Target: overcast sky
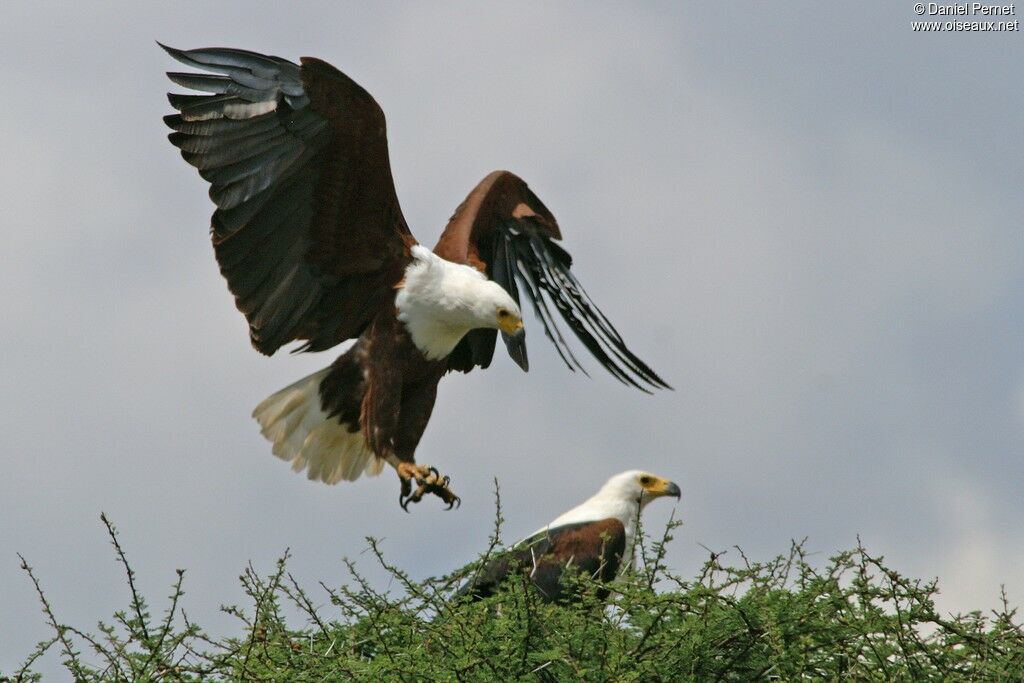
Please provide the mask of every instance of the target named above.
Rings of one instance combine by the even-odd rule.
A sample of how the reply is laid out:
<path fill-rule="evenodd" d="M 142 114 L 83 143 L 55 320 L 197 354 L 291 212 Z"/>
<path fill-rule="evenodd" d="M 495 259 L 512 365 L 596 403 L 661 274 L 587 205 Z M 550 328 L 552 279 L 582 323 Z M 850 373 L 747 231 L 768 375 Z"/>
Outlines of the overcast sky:
<path fill-rule="evenodd" d="M 941 579 L 941 607 L 954 611 L 993 607 L 1002 583 L 1015 604 L 1024 604 L 1024 230 L 1021 34 L 913 34 L 911 1 L 873 3 L 683 4 L 419 3 L 199 4 L 2 4 L 0 54 L 5 94 L 0 114 L 0 293 L 0 450 L 0 670 L 11 670 L 48 631 L 15 552 L 33 564 L 61 620 L 86 628 L 127 604 L 126 586 L 98 517 L 102 510 L 118 525 L 143 590 L 160 610 L 177 567 L 187 568 L 185 608 L 214 631 L 229 624 L 216 607 L 242 600 L 237 578 L 248 560 L 264 571 L 289 547 L 293 571 L 306 585 L 343 583 L 342 556 L 354 557 L 376 578 L 362 538 L 377 535 L 391 560 L 420 577 L 449 571 L 483 549 L 493 517 L 492 478 L 501 482 L 508 540 L 534 529 L 592 493 L 611 473 L 641 467 L 679 482 L 684 523 L 668 555 L 674 570 L 691 574 L 712 549 L 740 545 L 753 558 L 767 559 L 803 536 L 822 559 L 861 540 L 902 572 Z M 345 71 L 375 95 L 387 114 L 392 164 L 405 215 L 419 239 L 431 245 L 455 206 L 486 172 L 505 167 L 521 175 L 558 217 L 579 276 L 634 349 L 677 388 L 651 397 L 622 387 L 591 363 L 592 379 L 567 372 L 530 319 L 531 372 L 525 375 L 504 355 L 487 372 L 446 379 L 417 457 L 451 475 L 463 507 L 450 513 L 430 499 L 408 515 L 399 510 L 394 473 L 331 487 L 311 483 L 274 458 L 249 414 L 263 397 L 334 359 L 333 353 L 263 358 L 249 347 L 245 326 L 217 270 L 207 235 L 210 207 L 205 184 L 165 140 L 166 70 L 178 67 L 153 42 L 186 48 L 224 44 L 295 58 L 316 54 Z M 648 524 L 663 525 L 674 503 L 660 500 L 648 509 Z"/>

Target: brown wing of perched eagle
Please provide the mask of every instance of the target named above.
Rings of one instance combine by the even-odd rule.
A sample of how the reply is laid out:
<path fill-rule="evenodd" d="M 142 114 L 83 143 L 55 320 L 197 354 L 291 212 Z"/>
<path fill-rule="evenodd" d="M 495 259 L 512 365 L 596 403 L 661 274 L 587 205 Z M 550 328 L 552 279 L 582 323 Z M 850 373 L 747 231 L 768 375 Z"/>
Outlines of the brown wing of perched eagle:
<path fill-rule="evenodd" d="M 387 462 L 399 473 L 403 508 L 430 492 L 451 505 L 458 500 L 436 469 L 415 464 L 414 453 L 433 409 L 438 381 L 448 372 L 489 366 L 500 331 L 511 356 L 524 370 L 528 368 L 519 293 L 525 293 L 562 358 L 572 368 L 582 368 L 555 322 L 555 311 L 600 364 L 619 380 L 645 391 L 669 386 L 631 351 L 572 274 L 570 255 L 554 242 L 562 237 L 554 217 L 521 179 L 504 170 L 487 175 L 456 211 L 433 252 L 418 244 L 407 226 L 396 195 L 389 161 L 384 113 L 371 95 L 346 75 L 321 60 L 305 57 L 299 63 L 237 49 L 209 48 L 184 51 L 162 46 L 175 59 L 201 72 L 167 74 L 174 83 L 205 95 L 169 94 L 170 103 L 179 113 L 165 117 L 172 143 L 210 185 L 213 212 L 211 235 L 218 263 L 240 311 L 247 317 L 253 347 L 269 356 L 291 341 L 304 342 L 297 350 L 322 351 L 353 338 L 357 342 L 328 367 L 270 396 L 253 411 L 275 454 L 312 478 L 331 484 L 379 473 Z"/>
<path fill-rule="evenodd" d="M 602 584 L 612 581 L 630 561 L 634 535 L 641 511 L 650 501 L 663 496 L 680 497 L 680 489 L 675 483 L 646 472 L 632 470 L 611 477 L 594 496 L 553 520 L 544 527 L 484 564 L 477 573 L 460 588 L 457 595 L 481 598 L 491 595 L 515 574 L 525 576 L 545 601 L 566 601 L 577 597 L 572 582 L 566 580 L 566 573 L 580 573 Z M 602 586 L 598 591 L 598 598 L 605 599 L 608 590 Z"/>

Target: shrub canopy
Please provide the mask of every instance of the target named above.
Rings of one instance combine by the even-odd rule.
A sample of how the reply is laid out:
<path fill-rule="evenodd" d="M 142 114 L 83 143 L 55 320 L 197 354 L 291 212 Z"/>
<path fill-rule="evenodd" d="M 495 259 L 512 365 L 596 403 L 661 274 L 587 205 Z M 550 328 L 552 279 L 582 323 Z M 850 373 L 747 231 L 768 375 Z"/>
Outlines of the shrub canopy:
<path fill-rule="evenodd" d="M 184 572 L 180 570 L 165 611 L 156 617 L 135 587 L 134 577 L 114 529 L 104 517 L 127 578 L 130 605 L 91 633 L 59 622 L 27 563 L 22 565 L 37 588 L 54 637 L 40 644 L 19 670 L 0 680 L 37 680 L 32 668 L 47 651 L 58 650 L 68 671 L 80 681 L 187 681 L 210 680 L 292 681 L 749 681 L 761 680 L 1016 681 L 1024 674 L 1024 631 L 1004 597 L 1000 611 L 942 617 L 933 606 L 938 583 L 906 578 L 861 547 L 837 554 L 819 567 L 813 565 L 799 542 L 771 561 L 752 562 L 739 550 L 710 554 L 698 576 L 684 580 L 664 565 L 664 551 L 678 522 L 671 522 L 658 539 L 639 534 L 636 568 L 617 579 L 606 602 L 598 598 L 600 586 L 586 576 L 571 577 L 583 599 L 569 606 L 542 603 L 525 578 L 517 575 L 498 593 L 481 601 L 451 598 L 476 564 L 447 576 L 415 581 L 403 570 L 388 563 L 375 539 L 367 539 L 373 554 L 398 588 L 387 593 L 376 589 L 352 562 L 346 562 L 351 581 L 338 587 L 319 584 L 330 604 L 322 609 L 287 571 L 287 553 L 268 576 L 248 567 L 240 579 L 252 603 L 246 608 L 222 607 L 239 620 L 239 635 L 215 639 L 185 617 L 180 608 Z M 495 553 L 500 525 L 500 506 L 494 535 L 482 561 Z M 284 612 L 300 610 L 304 623 L 289 623 Z"/>

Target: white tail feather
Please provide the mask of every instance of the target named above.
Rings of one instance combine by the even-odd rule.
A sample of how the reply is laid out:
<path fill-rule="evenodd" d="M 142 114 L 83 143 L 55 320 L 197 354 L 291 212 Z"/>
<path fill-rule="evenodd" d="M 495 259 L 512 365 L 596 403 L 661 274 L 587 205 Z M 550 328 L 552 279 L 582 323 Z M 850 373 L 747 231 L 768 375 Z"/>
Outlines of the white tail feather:
<path fill-rule="evenodd" d="M 373 477 L 382 471 L 384 462 L 371 451 L 360 431 L 350 432 L 347 426 L 328 416 L 321 408 L 319 385 L 331 368 L 325 368 L 273 394 L 258 405 L 252 415 L 260 424 L 262 434 L 273 444 L 272 451 L 278 457 L 291 463 L 293 471 L 300 472 L 305 468 L 309 479 L 334 484 L 342 480 L 354 481 L 363 473 Z"/>

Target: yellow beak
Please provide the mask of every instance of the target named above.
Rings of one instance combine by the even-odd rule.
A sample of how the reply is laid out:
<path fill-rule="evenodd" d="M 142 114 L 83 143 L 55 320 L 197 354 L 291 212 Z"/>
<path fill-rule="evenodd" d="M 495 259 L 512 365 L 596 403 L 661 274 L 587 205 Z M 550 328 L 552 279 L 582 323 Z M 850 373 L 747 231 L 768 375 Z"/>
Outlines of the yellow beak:
<path fill-rule="evenodd" d="M 510 316 L 498 321 L 499 330 L 500 329 L 508 335 L 514 335 L 523 329 L 524 325 L 521 319 L 515 318 Z"/>
<path fill-rule="evenodd" d="M 679 487 L 675 482 L 659 479 L 646 489 L 649 493 L 655 496 L 672 496 L 680 499 L 681 495 L 681 491 Z"/>

